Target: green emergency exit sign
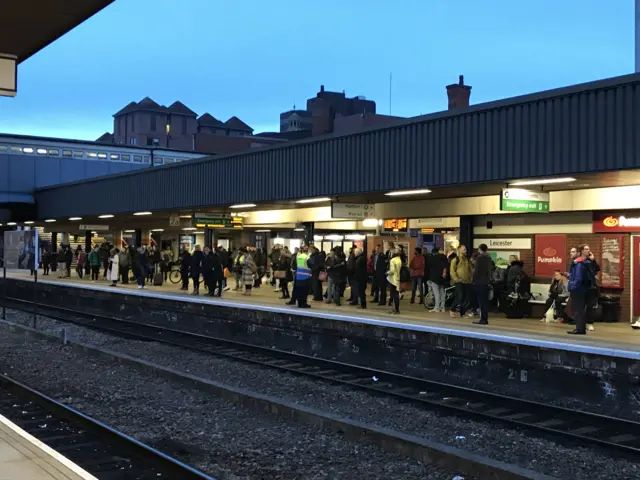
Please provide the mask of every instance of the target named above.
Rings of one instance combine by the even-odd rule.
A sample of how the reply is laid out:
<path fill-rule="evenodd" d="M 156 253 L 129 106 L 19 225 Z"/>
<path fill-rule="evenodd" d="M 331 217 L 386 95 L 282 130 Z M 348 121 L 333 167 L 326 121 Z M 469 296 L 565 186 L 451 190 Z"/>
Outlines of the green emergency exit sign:
<path fill-rule="evenodd" d="M 530 212 L 548 213 L 550 209 L 549 193 L 517 188 L 507 188 L 502 189 L 500 210 L 505 211 Z"/>

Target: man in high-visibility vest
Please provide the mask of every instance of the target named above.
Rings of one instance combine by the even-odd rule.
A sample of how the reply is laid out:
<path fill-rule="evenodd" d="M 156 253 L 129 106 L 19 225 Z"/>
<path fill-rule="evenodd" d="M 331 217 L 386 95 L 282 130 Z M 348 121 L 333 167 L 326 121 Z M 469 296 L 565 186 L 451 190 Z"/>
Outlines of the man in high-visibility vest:
<path fill-rule="evenodd" d="M 295 280 L 291 302 L 292 305 L 296 301 L 299 308 L 311 308 L 307 301 L 312 275 L 311 267 L 309 265 L 309 260 L 308 247 L 304 244 L 296 257 L 296 263 Z"/>

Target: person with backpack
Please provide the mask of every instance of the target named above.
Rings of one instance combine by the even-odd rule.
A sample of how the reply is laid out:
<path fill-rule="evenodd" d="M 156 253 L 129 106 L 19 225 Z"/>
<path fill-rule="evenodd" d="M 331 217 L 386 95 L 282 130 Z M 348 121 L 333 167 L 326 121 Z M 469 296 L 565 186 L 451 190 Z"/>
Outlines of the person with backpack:
<path fill-rule="evenodd" d="M 461 317 L 465 315 L 469 303 L 472 279 L 472 269 L 471 264 L 467 256 L 467 250 L 465 245 L 460 245 L 456 257 L 451 261 L 450 270 L 451 283 L 455 288 L 455 299 L 450 314 L 452 318 Z"/>
<path fill-rule="evenodd" d="M 437 247 L 434 247 L 430 256 L 426 257 L 425 277 L 429 286 L 433 292 L 434 302 L 434 307 L 429 312 L 433 313 L 440 312 L 444 313 L 446 305 L 446 287 L 449 274 L 449 263 L 448 259 L 442 250 Z"/>
<path fill-rule="evenodd" d="M 472 276 L 473 276 L 473 285 L 475 290 L 478 306 L 480 313 L 480 319 L 472 323 L 479 325 L 488 325 L 489 298 L 491 279 L 492 260 L 487 251 L 488 247 L 483 243 L 478 246 L 478 254 L 476 258 Z"/>
<path fill-rule="evenodd" d="M 76 269 L 79 279 L 83 279 L 84 268 L 86 264 L 87 258 L 87 254 L 83 251 L 81 246 L 78 246 L 76 253 L 76 263 L 77 261 Z"/>
<path fill-rule="evenodd" d="M 129 280 L 130 268 L 132 264 L 132 260 L 128 245 L 125 244 L 119 254 L 119 272 L 122 279 L 121 284 L 128 284 Z"/>
<path fill-rule="evenodd" d="M 586 313 L 589 290 L 597 286 L 594 270 L 592 263 L 588 256 L 590 251 L 582 246 L 577 250 L 580 254 L 572 263 L 569 275 L 568 287 L 571 304 L 571 308 L 575 322 L 575 329 L 566 333 L 577 335 L 582 335 L 586 334 Z"/>
<path fill-rule="evenodd" d="M 91 271 L 91 279 L 93 282 L 97 281 L 99 277 L 99 272 L 101 263 L 101 253 L 99 247 L 95 246 L 89 254 L 88 256 L 88 260 Z"/>

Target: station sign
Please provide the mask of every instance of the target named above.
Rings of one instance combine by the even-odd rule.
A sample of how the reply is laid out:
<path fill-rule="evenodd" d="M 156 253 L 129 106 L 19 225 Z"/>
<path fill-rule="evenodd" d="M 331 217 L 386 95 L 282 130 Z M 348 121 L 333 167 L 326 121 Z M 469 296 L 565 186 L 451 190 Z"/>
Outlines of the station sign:
<path fill-rule="evenodd" d="M 169 220 L 169 226 L 172 227 L 180 227 L 180 215 L 170 215 Z"/>
<path fill-rule="evenodd" d="M 94 231 L 108 231 L 110 226 L 106 225 L 93 225 L 89 224 L 85 225 L 81 224 L 78 227 L 79 230 Z"/>
<path fill-rule="evenodd" d="M 375 218 L 375 204 L 347 203 L 341 203 L 331 202 L 331 217 L 337 219 L 356 219 L 361 220 L 371 218 Z"/>
<path fill-rule="evenodd" d="M 388 219 L 384 220 L 383 225 L 383 231 L 388 232 L 406 232 L 408 227 L 408 221 L 405 217 L 404 219 Z"/>
<path fill-rule="evenodd" d="M 489 250 L 530 250 L 532 247 L 532 242 L 531 238 L 475 238 L 473 241 L 473 248 L 478 248 L 480 244 L 486 244 Z"/>
<path fill-rule="evenodd" d="M 640 213 L 636 212 L 615 213 L 611 212 L 593 212 L 593 218 L 592 229 L 594 233 L 610 233 L 614 232 L 625 233 L 636 233 L 640 232 Z"/>
<path fill-rule="evenodd" d="M 548 213 L 550 208 L 550 196 L 549 192 L 543 192 L 519 188 L 505 188 L 501 190 L 500 210 L 504 211 L 531 212 Z"/>
<path fill-rule="evenodd" d="M 228 228 L 241 229 L 243 226 L 243 217 L 233 217 L 227 214 L 221 213 L 217 214 L 203 213 L 196 213 L 192 220 L 193 226 L 199 228 Z"/>

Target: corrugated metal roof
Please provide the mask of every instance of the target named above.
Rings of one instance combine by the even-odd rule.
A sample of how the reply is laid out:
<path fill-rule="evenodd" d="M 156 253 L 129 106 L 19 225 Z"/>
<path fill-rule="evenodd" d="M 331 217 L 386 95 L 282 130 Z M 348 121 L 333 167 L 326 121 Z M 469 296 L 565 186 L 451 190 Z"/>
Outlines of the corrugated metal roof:
<path fill-rule="evenodd" d="M 437 113 L 408 120 L 389 127 L 370 129 L 349 135 L 320 137 L 224 156 L 194 160 L 160 168 L 49 188 L 36 192 L 40 218 L 147 210 L 187 208 L 327 196 L 334 196 L 422 187 L 434 187 L 479 182 L 494 182 L 520 178 L 635 168 L 640 168 L 640 76 L 635 74 L 468 107 L 464 109 Z"/>

